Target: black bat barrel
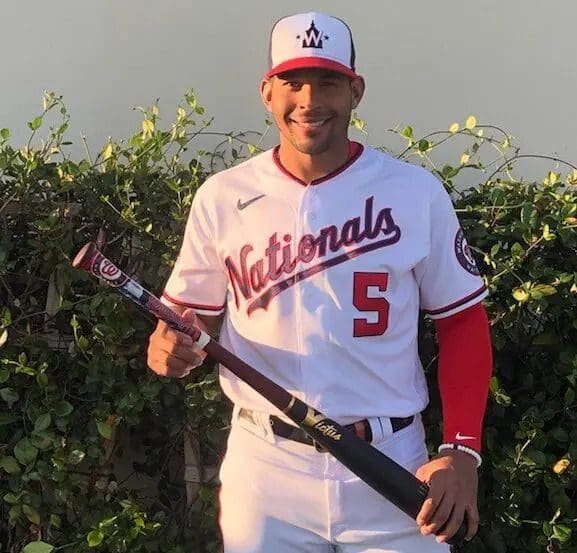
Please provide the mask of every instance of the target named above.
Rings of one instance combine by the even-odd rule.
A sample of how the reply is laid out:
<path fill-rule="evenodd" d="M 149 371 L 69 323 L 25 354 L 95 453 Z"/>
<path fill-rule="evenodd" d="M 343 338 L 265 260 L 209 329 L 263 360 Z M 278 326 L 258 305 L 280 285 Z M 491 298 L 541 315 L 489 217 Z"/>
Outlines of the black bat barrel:
<path fill-rule="evenodd" d="M 428 486 L 396 462 L 334 421 L 325 417 L 320 413 L 299 400 L 296 400 L 286 414 L 307 432 L 313 439 L 381 495 L 385 497 L 414 520 L 428 494 Z"/>

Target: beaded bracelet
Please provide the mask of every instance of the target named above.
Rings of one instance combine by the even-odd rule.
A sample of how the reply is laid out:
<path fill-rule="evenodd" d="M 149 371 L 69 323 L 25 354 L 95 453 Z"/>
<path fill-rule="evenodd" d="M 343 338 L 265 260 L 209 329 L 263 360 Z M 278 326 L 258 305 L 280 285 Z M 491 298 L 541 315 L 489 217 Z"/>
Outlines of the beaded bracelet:
<path fill-rule="evenodd" d="M 482 463 L 482 458 L 480 454 L 474 449 L 464 445 L 456 443 L 442 443 L 438 448 L 438 453 L 444 450 L 451 449 L 465 452 L 475 458 L 478 468 Z"/>

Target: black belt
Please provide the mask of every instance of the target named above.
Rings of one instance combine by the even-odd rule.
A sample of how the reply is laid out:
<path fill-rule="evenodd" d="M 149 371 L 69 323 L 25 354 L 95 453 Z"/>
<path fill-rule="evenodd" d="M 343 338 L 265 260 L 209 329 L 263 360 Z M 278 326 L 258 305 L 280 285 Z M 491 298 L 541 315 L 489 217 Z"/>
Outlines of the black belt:
<path fill-rule="evenodd" d="M 319 451 L 322 451 L 322 447 L 317 444 L 305 431 L 298 427 L 293 426 L 287 423 L 272 414 L 270 420 L 272 430 L 275 435 L 294 441 L 313 446 Z M 371 428 L 368 420 L 364 419 L 343 427 L 365 441 L 371 443 L 373 438 Z M 408 417 L 400 418 L 394 417 L 389 419 L 391 423 L 393 433 L 409 426 L 415 420 L 413 415 Z"/>

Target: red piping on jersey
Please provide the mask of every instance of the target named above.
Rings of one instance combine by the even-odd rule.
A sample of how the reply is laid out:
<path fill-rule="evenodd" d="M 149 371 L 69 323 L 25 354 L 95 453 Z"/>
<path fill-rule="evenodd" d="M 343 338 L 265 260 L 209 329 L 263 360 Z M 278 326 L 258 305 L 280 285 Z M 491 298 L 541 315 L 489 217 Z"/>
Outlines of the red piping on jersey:
<path fill-rule="evenodd" d="M 189 308 L 206 310 L 211 311 L 221 311 L 225 308 L 226 304 L 224 304 L 221 306 L 214 306 L 198 304 L 187 303 L 172 297 L 167 292 L 163 292 L 162 296 L 164 297 L 174 304 Z"/>
<path fill-rule="evenodd" d="M 477 290 L 471 294 L 453 303 L 435 310 L 425 310 L 425 312 L 431 315 L 438 315 L 456 308 L 468 302 L 482 294 L 486 290 L 486 286 L 484 285 Z"/>
<path fill-rule="evenodd" d="M 355 162 L 361 155 L 365 148 L 359 143 L 353 141 L 349 141 L 349 147 L 348 158 L 345 164 L 328 174 L 320 178 L 311 181 L 310 185 L 313 186 L 331 179 L 343 172 Z M 276 146 L 273 151 L 273 159 L 280 171 L 293 180 L 304 186 L 309 186 L 309 184 L 289 172 L 282 164 L 279 153 L 280 146 Z"/>

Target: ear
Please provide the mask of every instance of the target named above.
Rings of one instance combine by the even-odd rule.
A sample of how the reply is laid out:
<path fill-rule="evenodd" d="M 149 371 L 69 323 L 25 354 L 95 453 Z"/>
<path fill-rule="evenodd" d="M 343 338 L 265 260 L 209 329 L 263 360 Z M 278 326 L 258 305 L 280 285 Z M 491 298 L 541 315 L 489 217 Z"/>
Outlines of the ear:
<path fill-rule="evenodd" d="M 262 101 L 264 105 L 268 112 L 272 112 L 271 102 L 272 98 L 273 77 L 271 78 L 262 80 L 260 86 L 260 93 Z"/>
<path fill-rule="evenodd" d="M 352 108 L 355 109 L 359 104 L 363 96 L 365 89 L 365 82 L 363 77 L 357 76 L 351 80 L 352 104 Z"/>

